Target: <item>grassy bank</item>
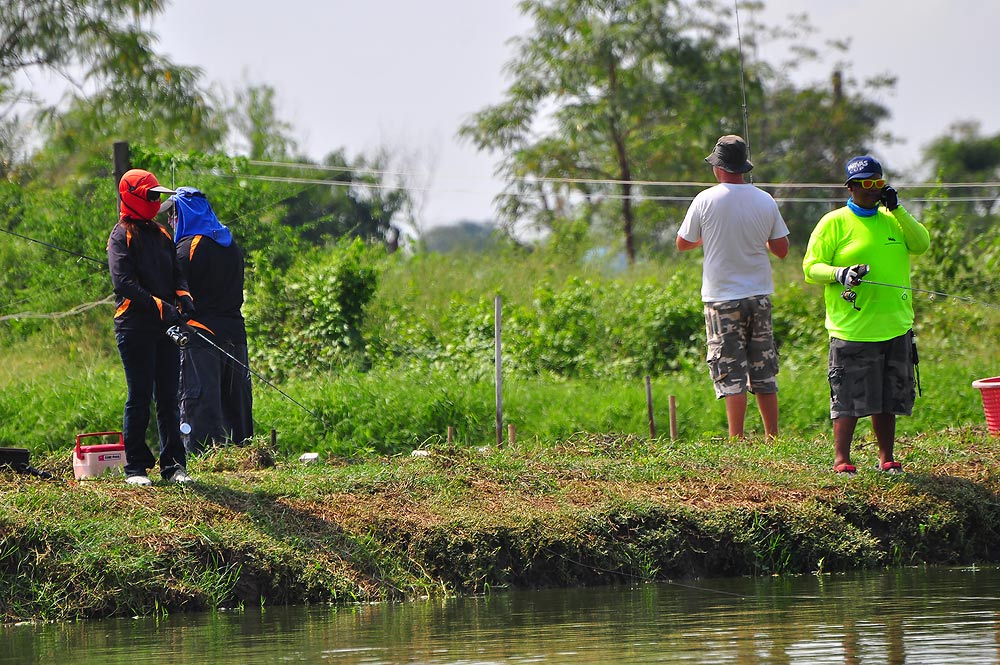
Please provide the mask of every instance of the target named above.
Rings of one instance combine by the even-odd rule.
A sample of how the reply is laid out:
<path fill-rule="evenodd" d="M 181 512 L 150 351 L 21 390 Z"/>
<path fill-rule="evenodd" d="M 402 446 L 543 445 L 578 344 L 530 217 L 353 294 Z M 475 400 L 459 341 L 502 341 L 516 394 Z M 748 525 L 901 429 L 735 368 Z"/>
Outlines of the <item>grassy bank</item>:
<path fill-rule="evenodd" d="M 627 435 L 578 435 L 553 446 L 524 442 L 502 450 L 430 446 L 427 456 L 365 456 L 350 464 L 337 456 L 306 466 L 263 445 L 215 451 L 191 464 L 197 485 L 130 488 L 119 480 L 73 481 L 68 459 L 63 454 L 34 460 L 62 480 L 46 481 L 0 472 L 0 615 L 6 621 L 162 613 L 255 605 L 383 600 L 427 595 L 488 592 L 495 588 L 624 583 L 714 575 L 825 573 L 860 567 L 996 561 L 1000 546 L 1000 509 L 996 481 L 1000 460 L 995 440 L 980 426 L 902 437 L 897 450 L 910 473 L 896 478 L 874 472 L 875 443 L 862 441 L 855 454 L 861 473 L 850 479 L 829 472 L 829 442 L 824 438 L 786 437 L 776 442 L 648 439 Z"/>

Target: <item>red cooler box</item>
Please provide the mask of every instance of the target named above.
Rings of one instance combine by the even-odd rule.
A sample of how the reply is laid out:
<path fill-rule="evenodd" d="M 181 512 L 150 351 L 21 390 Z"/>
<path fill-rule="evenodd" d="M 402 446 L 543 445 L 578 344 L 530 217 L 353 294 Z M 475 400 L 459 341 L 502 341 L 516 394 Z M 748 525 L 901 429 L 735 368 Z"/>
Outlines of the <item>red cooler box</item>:
<path fill-rule="evenodd" d="M 125 460 L 123 432 L 95 432 L 76 435 L 75 450 L 73 456 L 73 466 L 76 479 L 87 479 L 99 477 L 108 472 L 121 472 Z M 82 445 L 81 440 L 88 437 L 117 437 L 117 443 L 97 443 L 90 445 Z"/>

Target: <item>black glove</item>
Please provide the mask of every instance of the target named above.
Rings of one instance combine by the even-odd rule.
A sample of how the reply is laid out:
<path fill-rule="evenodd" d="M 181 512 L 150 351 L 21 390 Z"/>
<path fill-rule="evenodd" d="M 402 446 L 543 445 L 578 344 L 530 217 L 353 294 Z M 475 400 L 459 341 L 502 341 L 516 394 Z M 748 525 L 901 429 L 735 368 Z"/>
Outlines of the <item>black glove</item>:
<path fill-rule="evenodd" d="M 193 298 L 189 295 L 183 295 L 178 298 L 180 314 L 181 318 L 185 321 L 188 321 L 195 316 L 195 308 Z"/>
<path fill-rule="evenodd" d="M 866 264 L 856 264 L 852 266 L 837 268 L 835 274 L 835 279 L 846 287 L 851 288 L 857 286 L 861 283 L 863 276 L 869 272 L 869 266 Z"/>
<path fill-rule="evenodd" d="M 169 326 L 177 324 L 182 321 L 180 314 L 177 308 L 171 304 L 158 298 L 153 297 L 156 304 L 157 304 L 161 320 L 165 325 Z"/>
<path fill-rule="evenodd" d="M 880 199 L 889 211 L 895 210 L 898 206 L 898 193 L 893 187 L 886 185 L 882 190 Z"/>

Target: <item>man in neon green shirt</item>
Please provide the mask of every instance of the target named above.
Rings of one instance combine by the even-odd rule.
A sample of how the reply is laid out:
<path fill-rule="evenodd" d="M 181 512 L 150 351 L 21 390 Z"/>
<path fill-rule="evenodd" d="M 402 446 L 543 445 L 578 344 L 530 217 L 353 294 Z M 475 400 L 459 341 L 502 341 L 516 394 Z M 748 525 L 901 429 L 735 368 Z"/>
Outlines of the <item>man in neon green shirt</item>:
<path fill-rule="evenodd" d="M 834 471 L 850 474 L 857 472 L 850 459 L 850 448 L 858 419 L 870 415 L 879 450 L 879 469 L 893 474 L 903 471 L 894 457 L 896 415 L 911 415 L 915 396 L 913 361 L 913 311 L 910 288 L 910 255 L 920 255 L 929 248 L 929 232 L 899 204 L 897 192 L 885 183 L 881 164 L 870 154 L 849 159 L 846 168 L 846 186 L 852 195 L 846 206 L 824 215 L 812 233 L 802 262 L 806 282 L 825 285 L 826 327 L 830 335 L 829 373 L 835 454 Z M 881 286 L 865 282 L 866 275 L 870 280 L 901 288 Z"/>

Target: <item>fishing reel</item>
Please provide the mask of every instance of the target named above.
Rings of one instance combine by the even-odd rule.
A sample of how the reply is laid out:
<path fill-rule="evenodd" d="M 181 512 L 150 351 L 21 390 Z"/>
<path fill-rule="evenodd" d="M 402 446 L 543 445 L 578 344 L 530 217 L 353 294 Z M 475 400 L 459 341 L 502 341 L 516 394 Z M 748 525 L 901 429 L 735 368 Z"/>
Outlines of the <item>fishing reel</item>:
<path fill-rule="evenodd" d="M 849 303 L 850 303 L 854 310 L 861 311 L 860 307 L 856 306 L 857 293 L 849 288 L 843 291 L 841 295 L 842 298 Z"/>
<path fill-rule="evenodd" d="M 855 311 L 861 311 L 861 308 L 857 306 L 856 302 L 857 298 L 857 293 L 853 291 L 853 287 L 848 287 L 842 292 L 841 297 L 851 305 Z M 869 267 L 865 264 L 861 264 L 857 271 L 857 277 L 859 281 L 864 276 L 869 272 Z"/>
<path fill-rule="evenodd" d="M 185 331 L 178 325 L 170 326 L 166 331 L 166 334 L 171 341 L 175 343 L 179 347 L 184 348 L 189 343 L 190 339 L 189 333 Z"/>

